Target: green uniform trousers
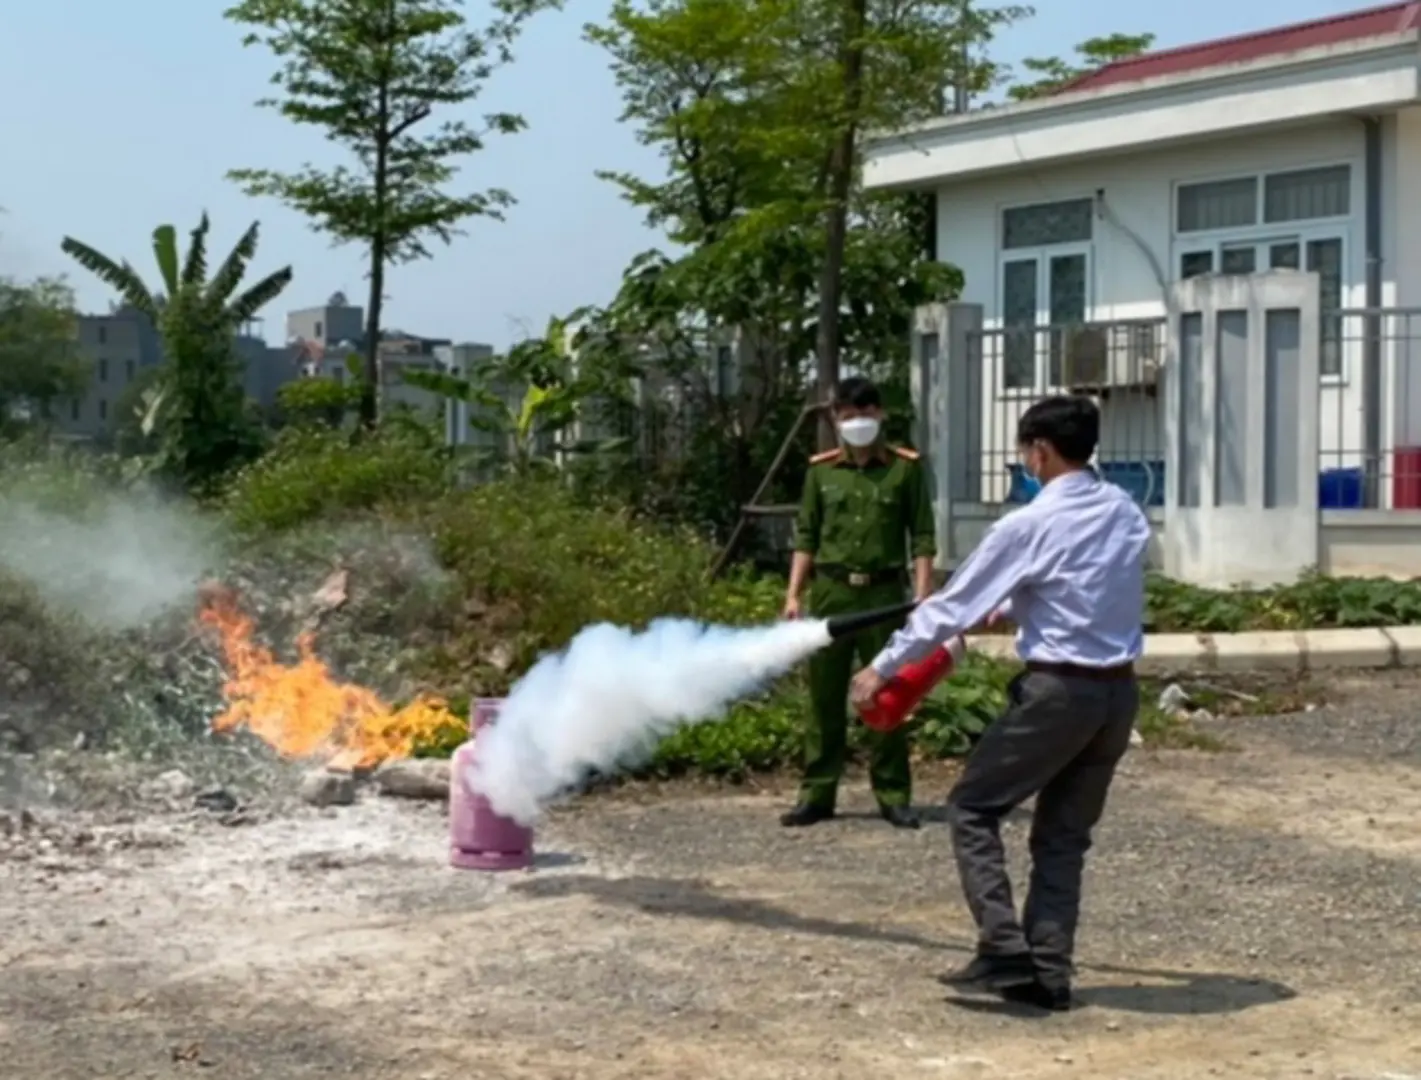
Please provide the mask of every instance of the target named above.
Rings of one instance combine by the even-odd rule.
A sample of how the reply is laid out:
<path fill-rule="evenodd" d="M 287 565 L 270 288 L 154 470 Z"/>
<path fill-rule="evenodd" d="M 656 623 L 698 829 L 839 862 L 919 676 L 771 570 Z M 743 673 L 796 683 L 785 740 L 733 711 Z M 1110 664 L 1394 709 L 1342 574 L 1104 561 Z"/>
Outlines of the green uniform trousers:
<path fill-rule="evenodd" d="M 849 714 L 848 689 L 853 674 L 872 660 L 902 624 L 902 620 L 864 629 L 813 654 L 808 665 L 812 715 L 806 734 L 806 761 L 800 801 L 811 806 L 832 808 L 845 763 Z M 871 785 L 881 806 L 909 806 L 911 796 L 909 749 L 906 727 L 887 735 L 869 731 Z M 808 593 L 810 614 L 822 618 L 894 605 L 905 600 L 904 587 L 896 582 L 857 587 L 820 577 L 814 580 Z"/>

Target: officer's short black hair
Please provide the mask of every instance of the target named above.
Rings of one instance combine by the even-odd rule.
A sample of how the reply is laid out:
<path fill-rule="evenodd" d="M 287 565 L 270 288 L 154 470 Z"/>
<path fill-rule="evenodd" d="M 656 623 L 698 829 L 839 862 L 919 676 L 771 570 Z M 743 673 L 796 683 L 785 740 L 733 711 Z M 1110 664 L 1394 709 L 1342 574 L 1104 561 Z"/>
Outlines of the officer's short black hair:
<path fill-rule="evenodd" d="M 1040 400 L 1028 408 L 1018 422 L 1017 435 L 1018 445 L 1024 446 L 1038 441 L 1048 443 L 1066 463 L 1073 465 L 1086 465 L 1094 454 L 1099 440 L 1100 413 L 1095 403 L 1088 397 L 1057 395 Z"/>
<path fill-rule="evenodd" d="M 866 409 L 883 407 L 879 389 L 870 379 L 860 376 L 852 376 L 842 379 L 836 386 L 833 398 L 833 409 L 837 411 L 845 408 Z"/>

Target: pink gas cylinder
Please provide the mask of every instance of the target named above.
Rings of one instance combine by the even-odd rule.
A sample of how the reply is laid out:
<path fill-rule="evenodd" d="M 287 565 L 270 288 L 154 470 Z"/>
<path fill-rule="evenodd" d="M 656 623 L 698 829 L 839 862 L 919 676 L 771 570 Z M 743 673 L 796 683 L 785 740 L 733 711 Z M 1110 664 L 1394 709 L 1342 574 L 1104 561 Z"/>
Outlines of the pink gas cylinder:
<path fill-rule="evenodd" d="M 495 722 L 502 699 L 481 698 L 474 701 L 471 713 L 471 740 L 457 749 L 452 758 L 450 776 L 450 863 L 455 868 L 491 871 L 529 869 L 534 863 L 533 830 L 495 813 L 489 803 L 470 786 L 468 776 L 478 751 L 480 731 Z"/>

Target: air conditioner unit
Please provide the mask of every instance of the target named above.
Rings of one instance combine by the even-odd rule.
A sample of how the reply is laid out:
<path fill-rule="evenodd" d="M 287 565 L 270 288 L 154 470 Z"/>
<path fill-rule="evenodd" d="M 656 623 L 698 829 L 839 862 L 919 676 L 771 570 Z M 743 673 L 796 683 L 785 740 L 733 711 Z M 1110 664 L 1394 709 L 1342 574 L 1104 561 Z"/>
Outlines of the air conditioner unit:
<path fill-rule="evenodd" d="M 1144 389 L 1156 387 L 1159 380 L 1162 346 L 1157 328 L 1148 324 L 1106 327 L 1082 326 L 1061 331 L 1061 382 L 1066 387 L 1079 392 L 1090 393 L 1118 389 Z"/>

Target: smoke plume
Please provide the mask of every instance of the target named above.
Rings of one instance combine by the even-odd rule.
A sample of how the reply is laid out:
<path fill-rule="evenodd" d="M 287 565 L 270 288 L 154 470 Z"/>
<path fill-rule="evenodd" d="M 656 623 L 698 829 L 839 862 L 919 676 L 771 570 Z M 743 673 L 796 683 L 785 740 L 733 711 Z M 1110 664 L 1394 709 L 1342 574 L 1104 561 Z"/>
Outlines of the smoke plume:
<path fill-rule="evenodd" d="M 204 574 L 213 567 L 216 546 L 210 531 L 195 515 L 156 496 L 136 493 L 108 494 L 92 499 L 77 514 L 60 513 L 18 493 L 0 491 L 0 569 L 31 584 L 49 606 L 79 615 L 98 628 L 117 631 L 140 626 L 176 607 L 191 607 Z"/>
<path fill-rule="evenodd" d="M 500 815 L 531 826 L 548 800 L 579 782 L 591 771 L 607 772 L 650 751 L 656 740 L 682 725 L 716 717 L 731 703 L 754 692 L 830 641 L 826 621 L 807 620 L 749 629 L 712 626 L 689 620 L 659 620 L 640 633 L 603 623 L 578 633 L 564 653 L 543 657 L 512 690 L 492 727 L 480 733 L 470 783 Z"/>

